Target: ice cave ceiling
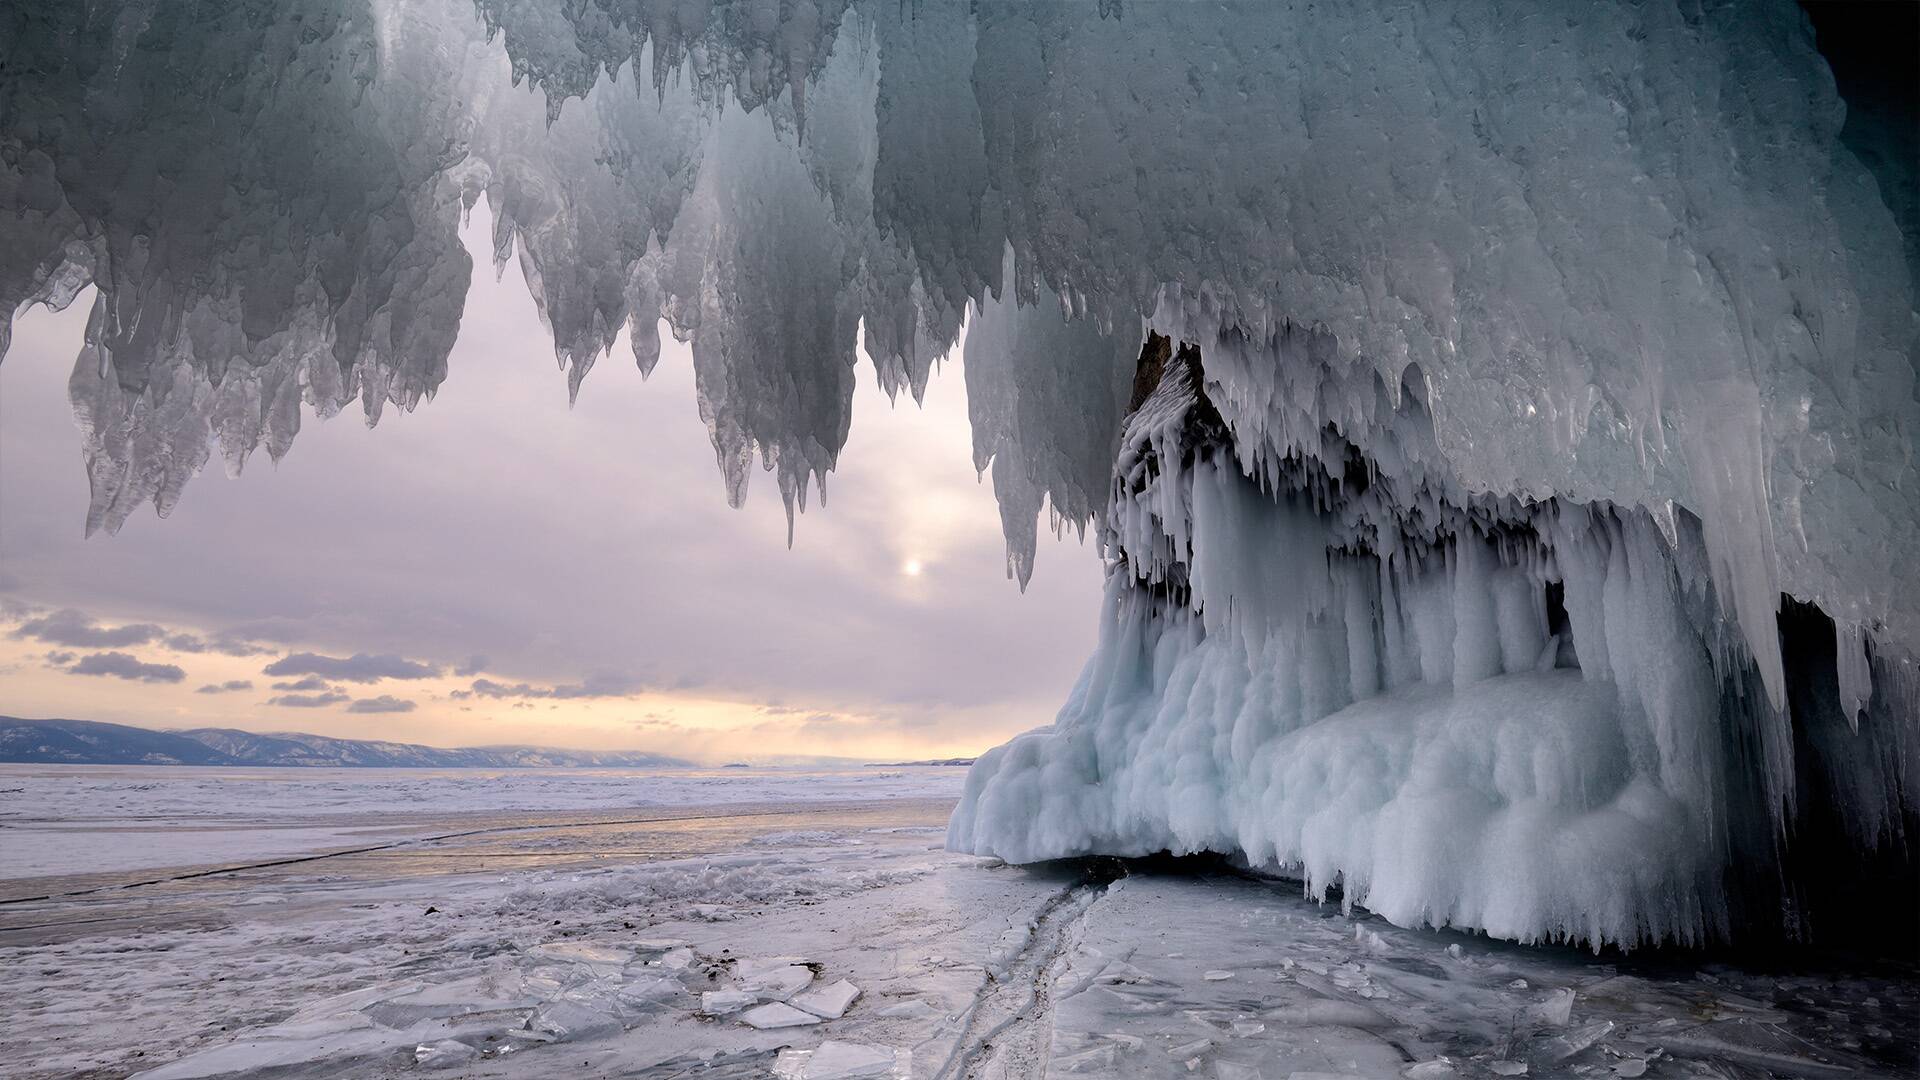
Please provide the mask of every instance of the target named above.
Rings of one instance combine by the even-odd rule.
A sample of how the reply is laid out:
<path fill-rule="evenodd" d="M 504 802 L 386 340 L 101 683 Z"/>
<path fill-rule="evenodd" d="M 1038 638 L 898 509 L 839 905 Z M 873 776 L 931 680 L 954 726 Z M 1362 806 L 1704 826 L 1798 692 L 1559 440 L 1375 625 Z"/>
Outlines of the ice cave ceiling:
<path fill-rule="evenodd" d="M 1106 641 L 1046 748 L 1016 747 L 974 777 L 955 843 L 1032 858 L 1094 850 L 1227 849 L 1341 882 L 1397 919 L 1466 924 L 1517 937 L 1704 938 L 1722 929 L 1743 815 L 1792 833 L 1797 793 L 1840 800 L 1862 852 L 1911 829 L 1920 628 L 1916 256 L 1912 96 L 1839 55 L 1793 3 L 1121 3 L 900 2 L 896 0 L 103 0 L 0 7 L 0 306 L 65 305 L 94 285 L 88 337 L 70 382 L 93 497 L 86 528 L 113 530 L 144 502 L 165 514 L 216 446 L 232 471 L 258 448 L 288 453 L 304 413 L 417 406 L 443 383 L 471 269 L 455 230 L 484 195 L 500 260 L 519 258 L 573 393 L 625 328 L 643 372 L 658 360 L 660 323 L 692 346 L 700 402 L 730 499 L 741 500 L 758 457 L 792 509 L 829 473 L 847 435 L 858 344 L 889 390 L 917 393 L 962 331 L 977 464 L 992 471 L 1015 576 L 1029 575 L 1038 515 L 1097 530 L 1113 563 Z M 1666 837 L 1661 856 L 1599 883 L 1566 869 L 1563 892 L 1503 885 L 1500 861 L 1620 860 L 1639 840 L 1611 819 Z M 1421 811 L 1467 791 L 1493 809 L 1450 810 L 1468 839 L 1446 881 L 1407 879 Z M 1479 725 L 1504 695 L 1543 702 L 1527 747 Z M 1507 747 L 1535 764 L 1435 762 L 1434 728 L 1461 746 Z M 1334 836 L 1297 800 L 1318 793 L 1368 824 Z M 1352 731 L 1400 724 L 1356 765 Z M 1053 800 L 1058 836 L 1033 834 L 1033 801 Z M 1350 712 L 1400 700 L 1393 724 Z M 1841 722 L 1862 741 L 1823 751 Z"/>

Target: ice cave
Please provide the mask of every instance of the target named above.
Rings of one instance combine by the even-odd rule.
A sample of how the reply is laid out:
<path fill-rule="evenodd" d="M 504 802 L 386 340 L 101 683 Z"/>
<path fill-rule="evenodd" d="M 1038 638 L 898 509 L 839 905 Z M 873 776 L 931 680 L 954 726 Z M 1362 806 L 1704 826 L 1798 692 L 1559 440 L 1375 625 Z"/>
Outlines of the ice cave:
<path fill-rule="evenodd" d="M 216 451 L 228 470 L 293 452 L 304 414 L 424 408 L 445 379 L 472 266 L 455 233 L 484 200 L 498 265 L 520 261 L 573 395 L 625 328 L 644 373 L 666 332 L 691 345 L 699 403 L 728 499 L 744 500 L 757 460 L 793 516 L 826 481 L 849 434 L 854 365 L 864 353 L 889 391 L 920 395 L 939 357 L 961 348 L 977 464 L 1000 500 L 1010 577 L 1025 585 L 1039 528 L 1085 531 L 1108 567 L 1100 643 L 1056 721 L 980 758 L 946 836 L 950 848 L 1023 863 L 1073 856 L 1211 852 L 1396 922 L 1603 948 L 1913 932 L 1920 797 L 1920 298 L 1911 22 L 1892 4 L 1888 31 L 1817 2 L 1203 3 L 838 0 L 112 0 L 40 3 L 0 3 L 0 304 L 8 312 L 93 299 L 69 394 L 86 442 L 87 530 L 113 531 L 146 504 L 166 516 Z"/>

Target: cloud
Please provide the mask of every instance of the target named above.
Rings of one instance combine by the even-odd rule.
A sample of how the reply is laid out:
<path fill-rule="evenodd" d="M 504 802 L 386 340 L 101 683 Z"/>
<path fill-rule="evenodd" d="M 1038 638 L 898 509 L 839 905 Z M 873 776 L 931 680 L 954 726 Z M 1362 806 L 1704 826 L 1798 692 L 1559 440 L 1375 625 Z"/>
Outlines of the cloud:
<path fill-rule="evenodd" d="M 561 699 L 565 700 L 630 696 L 646 689 L 645 683 L 623 676 L 602 674 L 589 677 L 580 683 L 539 685 L 523 682 L 507 684 L 483 678 L 473 680 L 470 691 L 457 691 L 452 695 L 457 698 L 476 696 L 494 699 L 520 698 Z"/>
<path fill-rule="evenodd" d="M 91 654 L 82 658 L 65 670 L 75 675 L 111 676 L 129 680 L 159 683 L 178 683 L 185 679 L 185 671 L 177 665 L 146 663 L 125 652 L 105 652 Z"/>
<path fill-rule="evenodd" d="M 835 734 L 844 729 L 845 723 L 832 713 L 815 713 L 806 717 L 795 726 L 800 733 L 811 736 Z"/>
<path fill-rule="evenodd" d="M 369 683 L 384 679 L 417 679 L 434 677 L 440 674 L 439 667 L 390 654 L 374 655 L 359 653 L 343 658 L 307 652 L 290 654 L 264 668 L 264 674 L 277 676 L 314 675 L 346 681 Z"/>
<path fill-rule="evenodd" d="M 453 673 L 456 677 L 472 677 L 480 674 L 486 669 L 490 662 L 486 656 L 477 654 L 470 657 L 467 662 L 456 668 Z"/>
<path fill-rule="evenodd" d="M 280 691 L 301 692 L 330 691 L 334 689 L 327 681 L 317 676 L 309 676 L 293 681 L 281 681 L 272 683 L 272 689 Z"/>
<path fill-rule="evenodd" d="M 45 659 L 49 665 L 57 667 L 64 666 L 73 662 L 78 655 L 70 651 L 60 650 L 52 650 L 45 654 Z"/>
<path fill-rule="evenodd" d="M 0 619 L 10 622 L 20 622 L 37 616 L 47 610 L 43 607 L 18 600 L 10 596 L 0 595 Z"/>
<path fill-rule="evenodd" d="M 0 613 L 21 621 L 11 634 L 12 638 L 38 640 L 50 644 L 84 648 L 121 648 L 138 645 L 157 644 L 174 651 L 197 654 L 211 652 L 240 657 L 262 654 L 273 651 L 228 633 L 208 637 L 147 622 L 105 627 L 84 611 L 74 608 L 64 608 L 47 613 L 40 609 L 13 604 Z"/>
<path fill-rule="evenodd" d="M 27 619 L 11 633 L 14 638 L 38 640 L 50 644 L 74 647 L 109 648 L 147 644 L 164 635 L 166 631 L 157 624 L 147 623 L 129 624 L 116 627 L 103 627 L 79 609 L 64 608 L 45 615 Z"/>
<path fill-rule="evenodd" d="M 269 654 L 276 650 L 256 643 L 224 634 L 209 638 L 185 632 L 172 632 L 164 638 L 165 647 L 176 651 L 196 654 L 210 652 L 236 657 L 245 657 Z"/>
<path fill-rule="evenodd" d="M 303 695 L 293 694 L 277 696 L 269 699 L 268 704 L 278 706 L 292 708 L 321 708 L 341 703 L 349 700 L 349 696 L 343 693 L 329 692 L 315 695 Z"/>
<path fill-rule="evenodd" d="M 209 684 L 199 687 L 195 692 L 202 694 L 215 694 L 251 690 L 255 684 L 250 680 L 229 680 L 219 684 Z"/>
<path fill-rule="evenodd" d="M 346 710 L 351 713 L 397 713 L 414 711 L 416 705 L 415 701 L 398 698 L 390 695 L 381 695 L 373 698 L 365 698 L 354 701 Z"/>

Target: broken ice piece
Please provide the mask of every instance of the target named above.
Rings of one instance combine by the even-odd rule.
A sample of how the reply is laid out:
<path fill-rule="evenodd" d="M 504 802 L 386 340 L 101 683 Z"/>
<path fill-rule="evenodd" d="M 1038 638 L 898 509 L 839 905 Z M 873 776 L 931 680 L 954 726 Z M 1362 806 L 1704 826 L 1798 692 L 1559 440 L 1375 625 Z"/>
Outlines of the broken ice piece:
<path fill-rule="evenodd" d="M 1265 1032 L 1265 1024 L 1258 1021 L 1247 1019 L 1237 1019 L 1232 1022 L 1232 1029 L 1235 1035 L 1241 1037 L 1249 1037 Z"/>
<path fill-rule="evenodd" d="M 773 1002 L 740 1013 L 739 1020 L 756 1029 L 766 1030 L 820 1024 L 822 1019 L 812 1014 L 805 1012 L 782 1002 Z"/>
<path fill-rule="evenodd" d="M 1532 1012 L 1542 1023 L 1552 1026 L 1566 1026 L 1570 1021 L 1571 1013 L 1575 998 L 1575 992 L 1569 988 L 1562 988 L 1551 992 L 1545 1000 L 1533 1006 Z"/>
<path fill-rule="evenodd" d="M 1449 956 L 1455 959 L 1460 959 L 1464 957 L 1464 949 L 1459 943 L 1449 944 L 1446 950 Z"/>
<path fill-rule="evenodd" d="M 1194 1057 L 1205 1053 L 1213 1048 L 1211 1040 L 1202 1039 L 1168 1049 L 1168 1055 L 1174 1057 Z"/>
<path fill-rule="evenodd" d="M 1525 1063 L 1506 1060 L 1491 1062 L 1488 1069 L 1497 1075 L 1504 1076 L 1521 1076 L 1527 1074 L 1529 1066 Z"/>
<path fill-rule="evenodd" d="M 629 980 L 619 987 L 617 994 L 625 1002 L 638 1005 L 666 1001 L 685 993 L 685 988 L 677 980 L 660 976 L 644 975 Z"/>
<path fill-rule="evenodd" d="M 1410 1066 L 1402 1072 L 1402 1076 L 1408 1080 L 1443 1080 L 1457 1075 L 1450 1058 L 1442 1056 L 1432 1060 L 1418 1063 Z"/>
<path fill-rule="evenodd" d="M 891 1049 L 865 1044 L 828 1040 L 818 1047 L 800 1071 L 801 1080 L 852 1080 L 856 1078 L 883 1077 L 891 1075 L 895 1062 L 895 1054 Z"/>
<path fill-rule="evenodd" d="M 1111 1076 L 1119 1066 L 1119 1048 L 1111 1044 L 1103 1044 L 1063 1057 L 1055 1057 L 1049 1060 L 1049 1074 Z"/>
<path fill-rule="evenodd" d="M 815 987 L 793 996 L 790 1000 L 794 1006 L 825 1019 L 838 1019 L 861 993 L 857 986 L 844 979 L 824 986 Z"/>
<path fill-rule="evenodd" d="M 658 963 L 669 970 L 680 971 L 689 968 L 696 958 L 692 948 L 681 947 L 669 951 L 658 958 Z"/>
<path fill-rule="evenodd" d="M 306 1039 L 341 1034 L 350 1031 L 369 1029 L 378 1026 L 374 1018 L 364 1012 L 347 1012 L 313 1018 L 297 1023 L 291 1021 L 269 1026 L 258 1031 L 259 1036 L 269 1038 Z"/>
<path fill-rule="evenodd" d="M 717 1016 L 730 1015 L 757 1004 L 759 1000 L 754 994 L 732 990 L 702 992 L 700 1012 L 709 1016 Z"/>
<path fill-rule="evenodd" d="M 804 1068 L 814 1051 L 787 1047 L 780 1049 L 772 1066 L 772 1077 L 776 1080 L 801 1080 Z"/>
<path fill-rule="evenodd" d="M 740 989 L 756 994 L 762 999 L 783 1001 L 809 986 L 813 980 L 813 970 L 799 964 L 788 964 L 767 968 L 745 975 L 740 982 Z"/>
<path fill-rule="evenodd" d="M 1203 978 L 1207 981 L 1222 981 L 1234 978 L 1235 973 L 1227 970 L 1209 970 L 1204 973 Z"/>
<path fill-rule="evenodd" d="M 1562 1061 L 1581 1053 L 1613 1030 L 1614 1024 L 1610 1021 L 1597 1021 L 1583 1026 L 1568 1033 L 1543 1040 L 1535 1044 L 1539 1052 L 1552 1061 Z"/>
<path fill-rule="evenodd" d="M 414 1059 L 417 1067 L 433 1069 L 457 1067 L 477 1060 L 480 1055 L 478 1049 L 453 1039 L 445 1039 L 430 1043 L 418 1045 L 415 1050 Z"/>
<path fill-rule="evenodd" d="M 1530 986 L 1525 978 L 1516 978 L 1507 984 L 1507 988 L 1511 990 L 1525 990 Z"/>
<path fill-rule="evenodd" d="M 915 998 L 879 1009 L 878 1016 L 886 1018 L 918 1018 L 937 1014 L 939 1010 L 923 1000 Z"/>
<path fill-rule="evenodd" d="M 635 958 L 635 954 L 627 950 L 609 947 L 586 942 L 561 941 L 539 944 L 528 950 L 529 955 L 539 959 L 551 960 L 582 964 L 599 973 L 604 970 L 616 974 Z"/>
<path fill-rule="evenodd" d="M 1648 1063 L 1643 1059 L 1633 1058 L 1620 1061 L 1613 1066 L 1612 1070 L 1615 1075 L 1631 1080 L 1644 1076 L 1648 1068 Z"/>
<path fill-rule="evenodd" d="M 1264 1080 L 1263 1074 L 1256 1066 L 1222 1060 L 1215 1063 L 1215 1074 L 1218 1080 Z"/>
<path fill-rule="evenodd" d="M 573 1001 L 560 1000 L 543 1004 L 527 1023 L 529 1029 L 551 1035 L 555 1041 L 591 1039 L 619 1033 L 623 1026 L 616 1017 Z"/>
<path fill-rule="evenodd" d="M 638 952 L 655 955 L 688 946 L 689 942 L 682 939 L 641 939 L 630 943 L 631 947 Z"/>

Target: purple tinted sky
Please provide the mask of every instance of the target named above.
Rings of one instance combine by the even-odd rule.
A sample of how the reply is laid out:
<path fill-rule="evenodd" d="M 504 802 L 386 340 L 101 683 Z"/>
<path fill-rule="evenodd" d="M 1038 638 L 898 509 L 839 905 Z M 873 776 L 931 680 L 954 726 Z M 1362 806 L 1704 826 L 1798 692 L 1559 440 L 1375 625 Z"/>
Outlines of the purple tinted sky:
<path fill-rule="evenodd" d="M 278 468 L 258 452 L 238 480 L 223 477 L 217 457 L 165 522 L 142 510 L 114 537 L 81 538 L 87 487 L 64 385 L 84 327 L 87 296 L 61 315 L 35 310 L 16 321 L 14 343 L 0 371 L 0 593 L 11 605 L 0 639 L 7 712 L 180 727 L 204 724 L 459 744 L 515 742 L 650 749 L 708 758 L 806 754 L 894 757 L 970 753 L 1051 718 L 1093 642 L 1100 572 L 1092 547 L 1043 537 L 1035 581 L 1024 596 L 1007 580 L 991 487 L 974 477 L 957 351 L 921 408 L 889 405 L 862 360 L 851 439 L 829 484 L 829 503 L 802 516 L 791 552 L 777 492 L 761 481 L 741 511 L 729 510 L 694 398 L 690 354 L 671 340 L 652 380 L 642 383 L 623 339 L 587 379 L 577 407 L 568 409 L 564 382 L 516 265 L 497 283 L 487 270 L 484 212 L 466 234 L 478 269 L 447 380 L 436 400 L 367 431 L 355 409 L 323 424 L 310 419 Z M 254 640 L 272 651 L 237 657 L 171 635 Z M 342 661 L 284 660 L 296 652 Z"/>

